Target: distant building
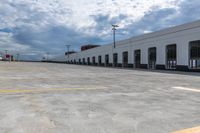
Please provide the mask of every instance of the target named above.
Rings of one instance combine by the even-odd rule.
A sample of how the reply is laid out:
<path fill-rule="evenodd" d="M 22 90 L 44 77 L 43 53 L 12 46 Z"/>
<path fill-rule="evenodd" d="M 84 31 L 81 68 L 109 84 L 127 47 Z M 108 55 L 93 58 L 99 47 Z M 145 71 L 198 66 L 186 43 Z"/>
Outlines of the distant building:
<path fill-rule="evenodd" d="M 15 59 L 14 55 L 6 54 L 6 56 L 5 54 L 3 58 L 2 56 L 2 60 L 5 61 L 15 61 Z"/>
<path fill-rule="evenodd" d="M 16 61 L 16 60 L 14 56 L 15 55 L 10 55 L 11 62 L 12 61 Z"/>

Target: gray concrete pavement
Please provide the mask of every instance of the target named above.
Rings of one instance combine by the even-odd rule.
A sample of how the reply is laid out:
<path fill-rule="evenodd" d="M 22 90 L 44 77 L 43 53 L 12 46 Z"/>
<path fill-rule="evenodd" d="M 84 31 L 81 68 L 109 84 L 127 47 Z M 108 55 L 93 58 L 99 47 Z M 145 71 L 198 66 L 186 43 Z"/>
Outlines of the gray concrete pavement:
<path fill-rule="evenodd" d="M 198 126 L 200 126 L 200 75 L 184 73 L 178 74 L 130 70 L 117 69 L 60 64 L 36 63 L 16 63 L 0 62 L 0 133 L 89 133 L 170 133 L 177 130 Z"/>

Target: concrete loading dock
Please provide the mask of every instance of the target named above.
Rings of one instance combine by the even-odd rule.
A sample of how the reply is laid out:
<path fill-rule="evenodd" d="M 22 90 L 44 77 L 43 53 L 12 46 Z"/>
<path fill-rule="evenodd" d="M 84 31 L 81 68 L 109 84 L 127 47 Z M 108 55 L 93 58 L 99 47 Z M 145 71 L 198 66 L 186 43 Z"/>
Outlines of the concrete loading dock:
<path fill-rule="evenodd" d="M 112 43 L 107 45 L 103 45 L 99 47 L 94 48 L 79 52 L 78 53 L 70 54 L 69 58 L 65 57 L 65 62 L 75 64 L 85 64 L 83 59 L 88 58 L 93 61 L 90 65 L 98 65 L 98 56 L 102 57 L 100 66 L 126 67 L 133 68 L 153 69 L 157 69 L 189 71 L 193 71 L 200 72 L 200 35 L 200 21 L 194 22 L 178 26 L 166 29 L 152 33 L 143 35 L 138 37 L 134 37 L 129 39 L 116 42 L 116 47 L 114 48 Z M 126 57 L 128 57 L 128 62 L 124 60 L 124 53 L 126 53 Z M 55 61 L 58 59 L 54 58 L 53 61 Z"/>
<path fill-rule="evenodd" d="M 40 63 L 18 63 L 0 62 L 0 132 L 3 133 L 171 133 L 175 131 L 198 126 L 200 125 L 200 83 L 200 73 L 173 72 L 173 74 L 168 72 L 155 72 L 132 70 L 123 70 L 100 67 L 92 67 L 75 65 Z M 200 128 L 194 128 L 192 130 L 198 130 Z"/>

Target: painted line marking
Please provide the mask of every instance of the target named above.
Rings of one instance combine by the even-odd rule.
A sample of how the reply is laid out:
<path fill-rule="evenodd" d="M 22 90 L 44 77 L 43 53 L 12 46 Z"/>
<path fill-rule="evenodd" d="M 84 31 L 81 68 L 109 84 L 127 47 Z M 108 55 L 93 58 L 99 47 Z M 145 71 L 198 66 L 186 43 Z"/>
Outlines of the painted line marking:
<path fill-rule="evenodd" d="M 172 87 L 172 88 L 180 90 L 190 91 L 195 92 L 199 92 L 200 94 L 200 89 L 191 88 L 181 87 Z"/>
<path fill-rule="evenodd" d="M 173 132 L 171 133 L 200 133 L 200 125 L 199 127 L 195 127 L 182 130 Z"/>
<path fill-rule="evenodd" d="M 29 89 L 25 90 L 23 89 L 19 89 L 5 90 L 6 89 L 2 90 L 0 88 L 0 93 L 5 93 L 3 94 L 8 93 L 33 93 L 44 92 L 59 91 L 66 91 L 81 90 L 92 90 L 103 89 L 106 87 L 100 87 L 96 88 L 98 87 L 95 87 L 91 88 L 64 88 L 60 89 L 62 88 L 54 89 L 39 89 L 41 90 L 37 89 L 39 90 L 36 89 L 32 90 L 34 89 L 27 90 Z"/>

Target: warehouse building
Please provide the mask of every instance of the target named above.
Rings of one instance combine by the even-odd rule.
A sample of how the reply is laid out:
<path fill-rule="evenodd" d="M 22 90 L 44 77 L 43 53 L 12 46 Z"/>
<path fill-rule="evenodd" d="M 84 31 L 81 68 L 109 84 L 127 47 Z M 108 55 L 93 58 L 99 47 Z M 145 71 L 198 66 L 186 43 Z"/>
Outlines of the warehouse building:
<path fill-rule="evenodd" d="M 132 68 L 153 69 L 175 70 L 190 71 L 200 71 L 200 21 L 194 21 L 196 22 L 189 23 L 155 32 L 136 37 L 131 38 L 129 39 L 116 42 L 116 47 L 113 46 L 113 44 L 104 45 L 69 55 L 66 59 L 68 63 L 88 65 L 102 66 L 113 67 Z"/>

